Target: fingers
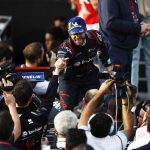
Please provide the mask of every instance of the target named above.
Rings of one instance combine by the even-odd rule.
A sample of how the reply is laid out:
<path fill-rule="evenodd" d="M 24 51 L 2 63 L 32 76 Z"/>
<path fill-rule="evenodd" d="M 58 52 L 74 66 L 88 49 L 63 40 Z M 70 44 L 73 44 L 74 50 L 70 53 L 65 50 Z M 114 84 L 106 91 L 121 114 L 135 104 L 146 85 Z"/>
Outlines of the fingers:
<path fill-rule="evenodd" d="M 114 82 L 114 80 L 110 79 L 108 79 L 104 82 L 103 82 L 101 86 L 105 86 L 106 88 L 113 84 Z"/>
<path fill-rule="evenodd" d="M 6 82 L 4 78 L 2 78 L 2 82 L 5 87 L 7 83 Z"/>
<path fill-rule="evenodd" d="M 107 79 L 105 82 L 106 84 L 110 85 L 115 81 L 111 79 Z"/>
<path fill-rule="evenodd" d="M 9 94 L 5 92 L 3 92 L 3 96 L 4 96 L 5 103 L 8 107 L 12 105 L 15 105 L 15 97 L 11 94 Z"/>
<path fill-rule="evenodd" d="M 146 36 L 150 34 L 150 31 L 148 31 L 143 35 Z"/>
<path fill-rule="evenodd" d="M 143 23 L 142 21 L 141 26 L 141 34 L 142 36 L 146 36 L 150 34 L 150 24 L 148 23 Z"/>
<path fill-rule="evenodd" d="M 68 56 L 67 58 L 60 58 L 56 61 L 55 66 L 58 68 L 65 68 L 67 64 L 68 59 L 69 60 Z"/>
<path fill-rule="evenodd" d="M 9 94 L 4 91 L 3 94 L 3 95 L 5 99 L 10 97 L 14 97 L 13 96 L 12 94 Z"/>
<path fill-rule="evenodd" d="M 4 86 L 4 87 L 9 86 L 13 86 L 13 83 L 11 81 L 7 80 L 6 81 L 3 77 L 2 80 L 2 82 Z"/>
<path fill-rule="evenodd" d="M 110 93 L 110 86 L 113 84 L 114 80 L 110 79 L 106 80 L 105 83 L 104 81 L 100 87 L 100 89 L 99 89 L 103 94 Z"/>
<path fill-rule="evenodd" d="M 69 60 L 68 56 L 67 58 L 62 58 L 62 60 L 67 61 Z"/>

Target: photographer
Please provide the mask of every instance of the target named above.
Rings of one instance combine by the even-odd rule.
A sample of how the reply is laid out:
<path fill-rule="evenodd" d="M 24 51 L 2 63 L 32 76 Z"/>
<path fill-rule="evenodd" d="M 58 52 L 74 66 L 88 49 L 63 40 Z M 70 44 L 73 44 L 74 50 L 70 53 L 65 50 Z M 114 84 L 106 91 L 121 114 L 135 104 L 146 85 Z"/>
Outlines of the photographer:
<path fill-rule="evenodd" d="M 104 150 L 121 150 L 125 149 L 128 139 L 130 138 L 132 134 L 133 122 L 132 115 L 130 111 L 130 108 L 132 104 L 131 100 L 129 103 L 128 105 L 128 101 L 126 97 L 122 97 L 122 114 L 123 118 L 124 128 L 122 131 L 118 131 L 115 135 L 112 136 L 110 135 L 113 130 L 114 126 L 114 122 L 111 116 L 105 113 L 99 113 L 93 114 L 94 111 L 97 106 L 101 101 L 102 103 L 102 98 L 105 94 L 110 93 L 110 87 L 113 83 L 114 82 L 112 79 L 108 79 L 102 84 L 98 92 L 97 93 L 91 100 L 83 111 L 81 115 L 81 116 L 78 127 L 82 129 L 86 130 L 86 134 L 88 139 L 88 142 L 87 143 L 91 145 L 95 150 L 103 149 Z M 128 90 L 129 91 L 130 91 L 129 87 Z"/>
<path fill-rule="evenodd" d="M 51 109 L 57 92 L 58 84 L 58 76 L 59 72 L 63 69 L 61 63 L 57 62 L 55 64 L 56 68 L 51 79 L 51 81 L 48 86 L 48 89 L 45 96 L 40 108 L 36 111 L 34 111 L 30 110 L 29 104 L 31 103 L 32 99 L 32 92 L 33 92 L 31 84 L 26 80 L 24 79 L 18 81 L 14 87 L 12 92 L 14 96 L 16 99 L 17 112 L 18 112 L 21 122 L 21 127 L 22 131 L 21 135 L 17 141 L 16 140 L 16 145 L 22 150 L 26 150 L 26 149 L 30 150 L 34 150 L 37 149 L 37 150 L 41 149 L 41 139 L 43 131 L 43 127 L 46 123 L 47 125 L 48 117 L 49 113 Z M 3 81 L 3 84 L 7 83 L 4 79 Z"/>
<path fill-rule="evenodd" d="M 149 143 L 150 142 L 149 138 L 150 140 L 150 110 L 149 112 L 150 108 L 150 101 L 148 100 L 144 100 L 146 101 L 143 101 L 138 104 L 136 109 L 135 112 L 138 122 L 138 128 L 136 130 L 135 136 L 133 142 L 129 144 L 128 150 L 137 149 L 140 147 L 145 145 Z M 148 145 L 147 149 L 150 148 L 150 145 Z"/>

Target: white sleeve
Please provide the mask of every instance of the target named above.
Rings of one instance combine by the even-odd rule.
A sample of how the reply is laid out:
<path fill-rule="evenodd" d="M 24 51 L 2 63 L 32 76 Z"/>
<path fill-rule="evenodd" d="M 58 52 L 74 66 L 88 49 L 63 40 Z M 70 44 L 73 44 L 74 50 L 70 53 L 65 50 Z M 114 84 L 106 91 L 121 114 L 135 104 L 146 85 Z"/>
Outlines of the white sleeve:
<path fill-rule="evenodd" d="M 89 131 L 89 129 L 87 125 L 82 125 L 77 128 L 79 129 L 83 129 L 81 130 Z"/>
<path fill-rule="evenodd" d="M 126 135 L 123 131 L 118 131 L 116 135 L 117 136 L 120 138 L 123 149 L 125 149 L 127 145 L 128 139 Z"/>

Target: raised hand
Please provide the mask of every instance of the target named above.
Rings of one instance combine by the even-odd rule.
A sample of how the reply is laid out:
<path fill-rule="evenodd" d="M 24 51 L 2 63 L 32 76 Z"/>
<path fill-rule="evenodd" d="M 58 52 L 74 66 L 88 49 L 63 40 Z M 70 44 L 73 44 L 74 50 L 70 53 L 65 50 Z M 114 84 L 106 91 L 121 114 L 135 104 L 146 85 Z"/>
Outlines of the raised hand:
<path fill-rule="evenodd" d="M 103 93 L 104 94 L 110 93 L 111 91 L 110 92 L 110 87 L 114 82 L 114 80 L 110 79 L 107 80 L 101 84 L 99 91 Z"/>
<path fill-rule="evenodd" d="M 69 58 L 59 58 L 55 63 L 56 70 L 55 68 L 54 74 L 57 74 L 61 71 L 65 69 L 67 65 L 67 60 L 68 62 Z"/>
<path fill-rule="evenodd" d="M 5 103 L 8 107 L 14 105 L 15 107 L 16 102 L 15 101 L 15 97 L 11 94 L 9 94 L 5 92 L 3 92 L 3 96 L 4 96 Z"/>

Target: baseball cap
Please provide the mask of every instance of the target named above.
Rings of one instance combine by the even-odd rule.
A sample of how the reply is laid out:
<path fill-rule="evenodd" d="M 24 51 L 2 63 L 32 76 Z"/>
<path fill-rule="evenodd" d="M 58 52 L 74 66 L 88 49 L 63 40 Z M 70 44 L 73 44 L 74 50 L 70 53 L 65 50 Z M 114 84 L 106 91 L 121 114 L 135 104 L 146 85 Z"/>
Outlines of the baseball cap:
<path fill-rule="evenodd" d="M 84 20 L 80 17 L 76 16 L 76 17 L 71 18 L 68 23 L 68 32 L 70 36 L 77 33 L 81 33 L 86 32 L 87 28 L 86 30 L 86 24 Z"/>

